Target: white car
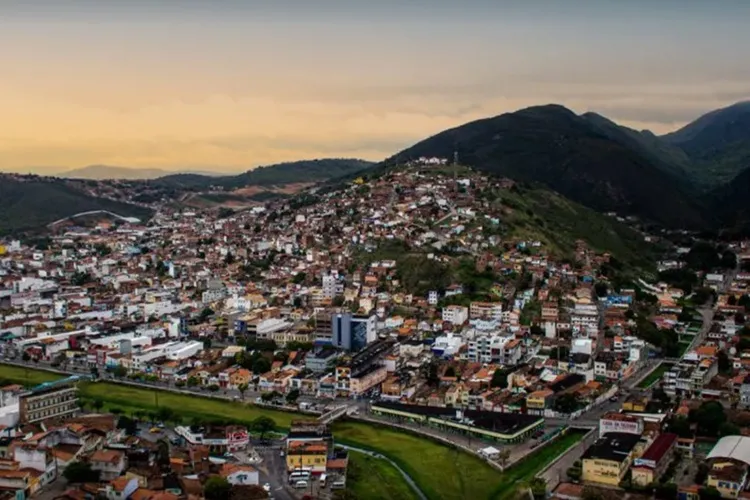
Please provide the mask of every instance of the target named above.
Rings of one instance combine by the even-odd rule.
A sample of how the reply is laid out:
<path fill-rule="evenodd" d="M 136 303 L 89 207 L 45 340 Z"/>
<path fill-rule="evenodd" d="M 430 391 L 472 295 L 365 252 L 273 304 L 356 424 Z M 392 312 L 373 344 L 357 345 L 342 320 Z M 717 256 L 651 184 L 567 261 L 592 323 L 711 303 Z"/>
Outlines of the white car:
<path fill-rule="evenodd" d="M 270 493 L 271 487 L 270 483 L 266 483 L 262 485 L 264 491 Z"/>

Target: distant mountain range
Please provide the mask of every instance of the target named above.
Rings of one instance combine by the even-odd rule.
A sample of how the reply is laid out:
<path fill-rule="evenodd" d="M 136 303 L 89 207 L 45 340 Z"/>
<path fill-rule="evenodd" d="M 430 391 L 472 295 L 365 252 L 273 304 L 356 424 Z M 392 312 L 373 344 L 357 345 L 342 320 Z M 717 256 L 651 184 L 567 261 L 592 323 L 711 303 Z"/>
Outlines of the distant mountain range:
<path fill-rule="evenodd" d="M 136 204 L 114 201 L 94 195 L 83 188 L 83 183 L 77 179 L 90 180 L 93 175 L 126 180 L 131 169 L 121 167 L 93 166 L 69 172 L 68 178 L 28 176 L 18 177 L 0 174 L 0 234 L 16 233 L 37 229 L 59 219 L 83 212 L 98 210 L 107 210 L 125 217 L 149 218 L 152 211 Z M 228 194 L 213 194 L 213 198 L 233 200 L 239 199 L 253 202 L 280 196 L 276 188 L 296 184 L 304 187 L 335 177 L 354 173 L 373 166 L 371 162 L 354 159 L 321 159 L 286 163 L 257 168 L 239 175 L 227 176 L 213 176 L 192 173 L 161 175 L 154 179 L 144 181 L 137 190 L 157 189 L 157 194 L 149 202 L 158 201 L 165 192 L 199 191 L 217 188 Z M 156 175 L 165 171 L 136 169 L 138 181 L 142 175 Z M 232 195 L 234 189 L 255 187 L 252 193 Z M 146 202 L 143 193 L 131 193 L 133 201 Z M 291 194 L 297 189 L 289 189 Z"/>
<path fill-rule="evenodd" d="M 149 180 L 171 175 L 191 175 L 191 174 L 209 177 L 224 175 L 220 173 L 202 172 L 177 172 L 168 170 L 151 168 L 135 168 L 104 165 L 92 165 L 80 168 L 61 172 L 55 175 L 64 178 L 95 180 L 117 179 L 124 180 Z"/>
<path fill-rule="evenodd" d="M 314 183 L 340 177 L 365 170 L 374 165 L 373 162 L 357 159 L 314 159 L 283 163 L 267 166 L 261 166 L 238 175 L 213 177 L 204 175 L 190 174 L 175 174 L 161 177 L 155 182 L 174 186 L 195 188 L 212 186 L 233 189 L 251 186 L 274 186 L 298 183 Z"/>
<path fill-rule="evenodd" d="M 281 185 L 295 183 L 315 182 L 343 175 L 372 166 L 375 163 L 357 159 L 316 159 L 290 162 L 258 167 L 239 174 L 230 174 L 217 172 L 183 171 L 176 172 L 170 170 L 151 168 L 137 168 L 103 165 L 93 165 L 54 174 L 58 177 L 74 179 L 99 180 L 161 180 L 165 183 L 191 187 L 220 186 L 228 188 L 238 188 L 253 185 Z"/>

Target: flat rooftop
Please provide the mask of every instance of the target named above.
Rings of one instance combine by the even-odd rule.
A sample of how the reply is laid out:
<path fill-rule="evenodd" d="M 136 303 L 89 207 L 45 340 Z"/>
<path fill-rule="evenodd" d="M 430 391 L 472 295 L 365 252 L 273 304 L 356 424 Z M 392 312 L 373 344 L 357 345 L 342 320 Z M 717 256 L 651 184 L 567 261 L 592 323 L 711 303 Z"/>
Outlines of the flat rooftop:
<path fill-rule="evenodd" d="M 470 420 L 473 427 L 503 434 L 511 435 L 537 423 L 543 423 L 543 417 L 524 414 L 492 412 L 477 410 L 462 410 L 463 420 Z M 449 408 L 404 404 L 393 402 L 379 402 L 371 406 L 377 407 L 446 420 L 458 422 L 457 409 Z"/>
<path fill-rule="evenodd" d="M 586 450 L 582 457 L 584 459 L 599 459 L 619 462 L 623 462 L 641 439 L 640 435 L 625 433 L 606 433 Z"/>

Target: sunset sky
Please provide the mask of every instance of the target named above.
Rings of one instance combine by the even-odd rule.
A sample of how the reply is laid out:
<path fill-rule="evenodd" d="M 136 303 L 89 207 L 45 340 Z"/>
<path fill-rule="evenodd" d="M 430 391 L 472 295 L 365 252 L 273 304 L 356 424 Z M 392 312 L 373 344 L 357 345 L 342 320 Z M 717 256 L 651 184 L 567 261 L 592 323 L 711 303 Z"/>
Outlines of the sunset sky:
<path fill-rule="evenodd" d="M 578 112 L 596 111 L 626 125 L 661 132 L 672 130 L 706 111 L 750 98 L 750 71 L 746 51 L 750 44 L 750 2 L 746 0 L 695 1 L 689 0 L 459 0 L 295 0 L 3 0 L 0 18 L 0 169 L 44 172 L 95 164 L 232 172 L 279 161 L 325 157 L 356 157 L 379 160 L 422 138 L 464 122 L 537 104 L 560 103 Z"/>

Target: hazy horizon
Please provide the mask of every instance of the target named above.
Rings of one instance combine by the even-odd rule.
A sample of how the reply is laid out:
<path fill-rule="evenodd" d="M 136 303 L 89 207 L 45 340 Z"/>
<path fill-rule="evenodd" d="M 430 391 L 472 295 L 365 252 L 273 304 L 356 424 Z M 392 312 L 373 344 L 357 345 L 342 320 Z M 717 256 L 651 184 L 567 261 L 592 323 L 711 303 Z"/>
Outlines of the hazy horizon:
<path fill-rule="evenodd" d="M 662 133 L 672 131 L 708 111 L 750 98 L 750 69 L 744 63 L 743 51 L 750 41 L 744 22 L 750 15 L 750 2 L 727 0 L 716 5 L 686 0 L 618 2 L 614 0 L 526 1 L 471 0 L 458 4 L 441 1 L 381 2 L 317 0 L 313 9 L 309 2 L 278 0 L 269 5 L 254 0 L 195 1 L 89 0 L 7 0 L 0 23 L 0 43 L 11 49 L 0 54 L 0 103 L 4 112 L 0 125 L 0 170 L 60 172 L 95 165 L 172 170 L 236 172 L 264 164 L 325 157 L 354 157 L 378 161 L 427 136 L 462 123 L 534 105 L 559 103 L 578 113 L 594 111 L 627 126 Z"/>

